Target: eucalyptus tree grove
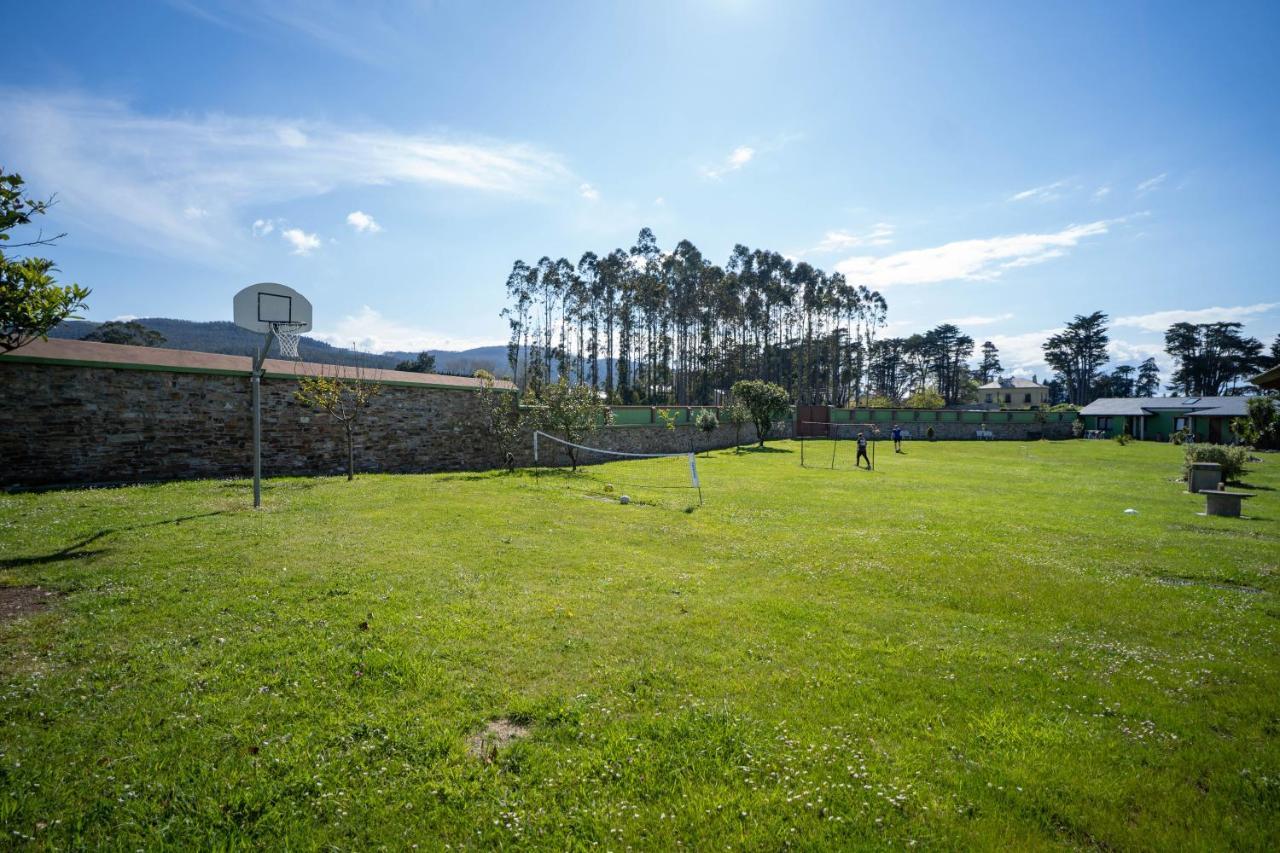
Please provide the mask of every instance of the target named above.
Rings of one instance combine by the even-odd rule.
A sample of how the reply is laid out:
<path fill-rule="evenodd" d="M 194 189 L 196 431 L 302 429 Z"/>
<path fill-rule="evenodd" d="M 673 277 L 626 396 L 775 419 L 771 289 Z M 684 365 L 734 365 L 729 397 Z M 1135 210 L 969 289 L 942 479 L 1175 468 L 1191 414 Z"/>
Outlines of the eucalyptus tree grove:
<path fill-rule="evenodd" d="M 611 401 L 626 403 L 713 403 L 739 379 L 760 379 L 780 384 L 799 402 L 847 403 L 869 392 L 869 357 L 877 351 L 877 333 L 886 323 L 887 303 L 879 293 L 778 253 L 736 245 L 724 267 L 710 262 L 690 240 L 680 241 L 670 252 L 661 251 L 651 230 L 644 228 L 630 249 L 616 249 L 603 256 L 588 251 L 576 263 L 544 257 L 534 264 L 516 260 L 506 282 L 508 304 L 502 313 L 509 323 L 508 365 L 520 387 L 538 392 L 557 378 L 592 387 Z"/>

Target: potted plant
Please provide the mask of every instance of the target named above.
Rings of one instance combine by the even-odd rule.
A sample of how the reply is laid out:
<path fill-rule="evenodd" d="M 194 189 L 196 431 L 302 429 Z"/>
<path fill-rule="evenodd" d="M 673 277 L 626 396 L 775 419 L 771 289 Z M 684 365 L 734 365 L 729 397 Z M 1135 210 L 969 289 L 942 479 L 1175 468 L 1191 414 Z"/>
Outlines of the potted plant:
<path fill-rule="evenodd" d="M 933 426 L 929 426 L 926 430 L 926 438 L 931 442 L 936 440 L 936 436 L 935 431 Z"/>

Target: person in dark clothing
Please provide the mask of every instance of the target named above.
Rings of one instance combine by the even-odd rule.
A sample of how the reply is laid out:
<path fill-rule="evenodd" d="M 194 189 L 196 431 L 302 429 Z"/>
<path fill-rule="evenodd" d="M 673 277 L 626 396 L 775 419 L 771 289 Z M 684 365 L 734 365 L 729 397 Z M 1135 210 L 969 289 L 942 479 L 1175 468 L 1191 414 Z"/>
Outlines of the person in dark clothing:
<path fill-rule="evenodd" d="M 896 453 L 901 453 L 902 431 L 899 425 L 895 424 L 892 429 L 892 436 L 895 452 Z"/>
<path fill-rule="evenodd" d="M 867 460 L 867 469 L 871 470 L 871 463 L 867 453 L 867 440 L 863 432 L 859 432 L 857 436 L 857 454 L 855 467 L 861 467 L 862 460 Z"/>

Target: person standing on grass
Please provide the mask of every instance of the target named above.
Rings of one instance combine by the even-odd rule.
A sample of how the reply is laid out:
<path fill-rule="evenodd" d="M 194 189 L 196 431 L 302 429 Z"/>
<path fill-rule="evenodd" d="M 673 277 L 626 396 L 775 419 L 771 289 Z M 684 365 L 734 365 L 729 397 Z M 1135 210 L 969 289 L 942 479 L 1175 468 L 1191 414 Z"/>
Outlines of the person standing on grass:
<path fill-rule="evenodd" d="M 871 471 L 871 463 L 867 453 L 867 440 L 863 432 L 859 432 L 857 436 L 857 455 L 855 463 L 855 467 L 861 467 L 861 461 L 865 459 L 867 462 L 867 469 Z"/>
<path fill-rule="evenodd" d="M 899 425 L 894 424 L 892 431 L 892 436 L 895 453 L 901 453 L 902 431 Z"/>

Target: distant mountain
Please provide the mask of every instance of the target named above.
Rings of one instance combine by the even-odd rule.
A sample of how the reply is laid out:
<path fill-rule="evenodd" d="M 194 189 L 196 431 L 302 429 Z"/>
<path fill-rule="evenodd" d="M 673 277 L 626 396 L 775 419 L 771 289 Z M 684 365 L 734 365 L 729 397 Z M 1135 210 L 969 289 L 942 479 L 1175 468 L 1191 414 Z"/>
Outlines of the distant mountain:
<path fill-rule="evenodd" d="M 243 329 L 228 321 L 197 322 L 164 318 L 139 318 L 137 322 L 162 334 L 167 341 L 162 345 L 167 348 L 236 355 L 252 355 L 261 344 L 262 336 Z M 324 342 L 303 336 L 299 345 L 299 357 L 306 361 L 330 364 L 355 365 L 391 369 L 398 363 L 415 357 L 418 352 L 391 352 L 371 354 L 334 346 Z M 509 375 L 505 346 L 487 346 L 461 351 L 429 350 L 436 358 L 437 372 L 470 376 L 478 369 L 485 369 L 500 377 Z M 60 324 L 49 333 L 51 338 L 80 339 L 101 324 L 89 321 L 71 320 Z"/>

